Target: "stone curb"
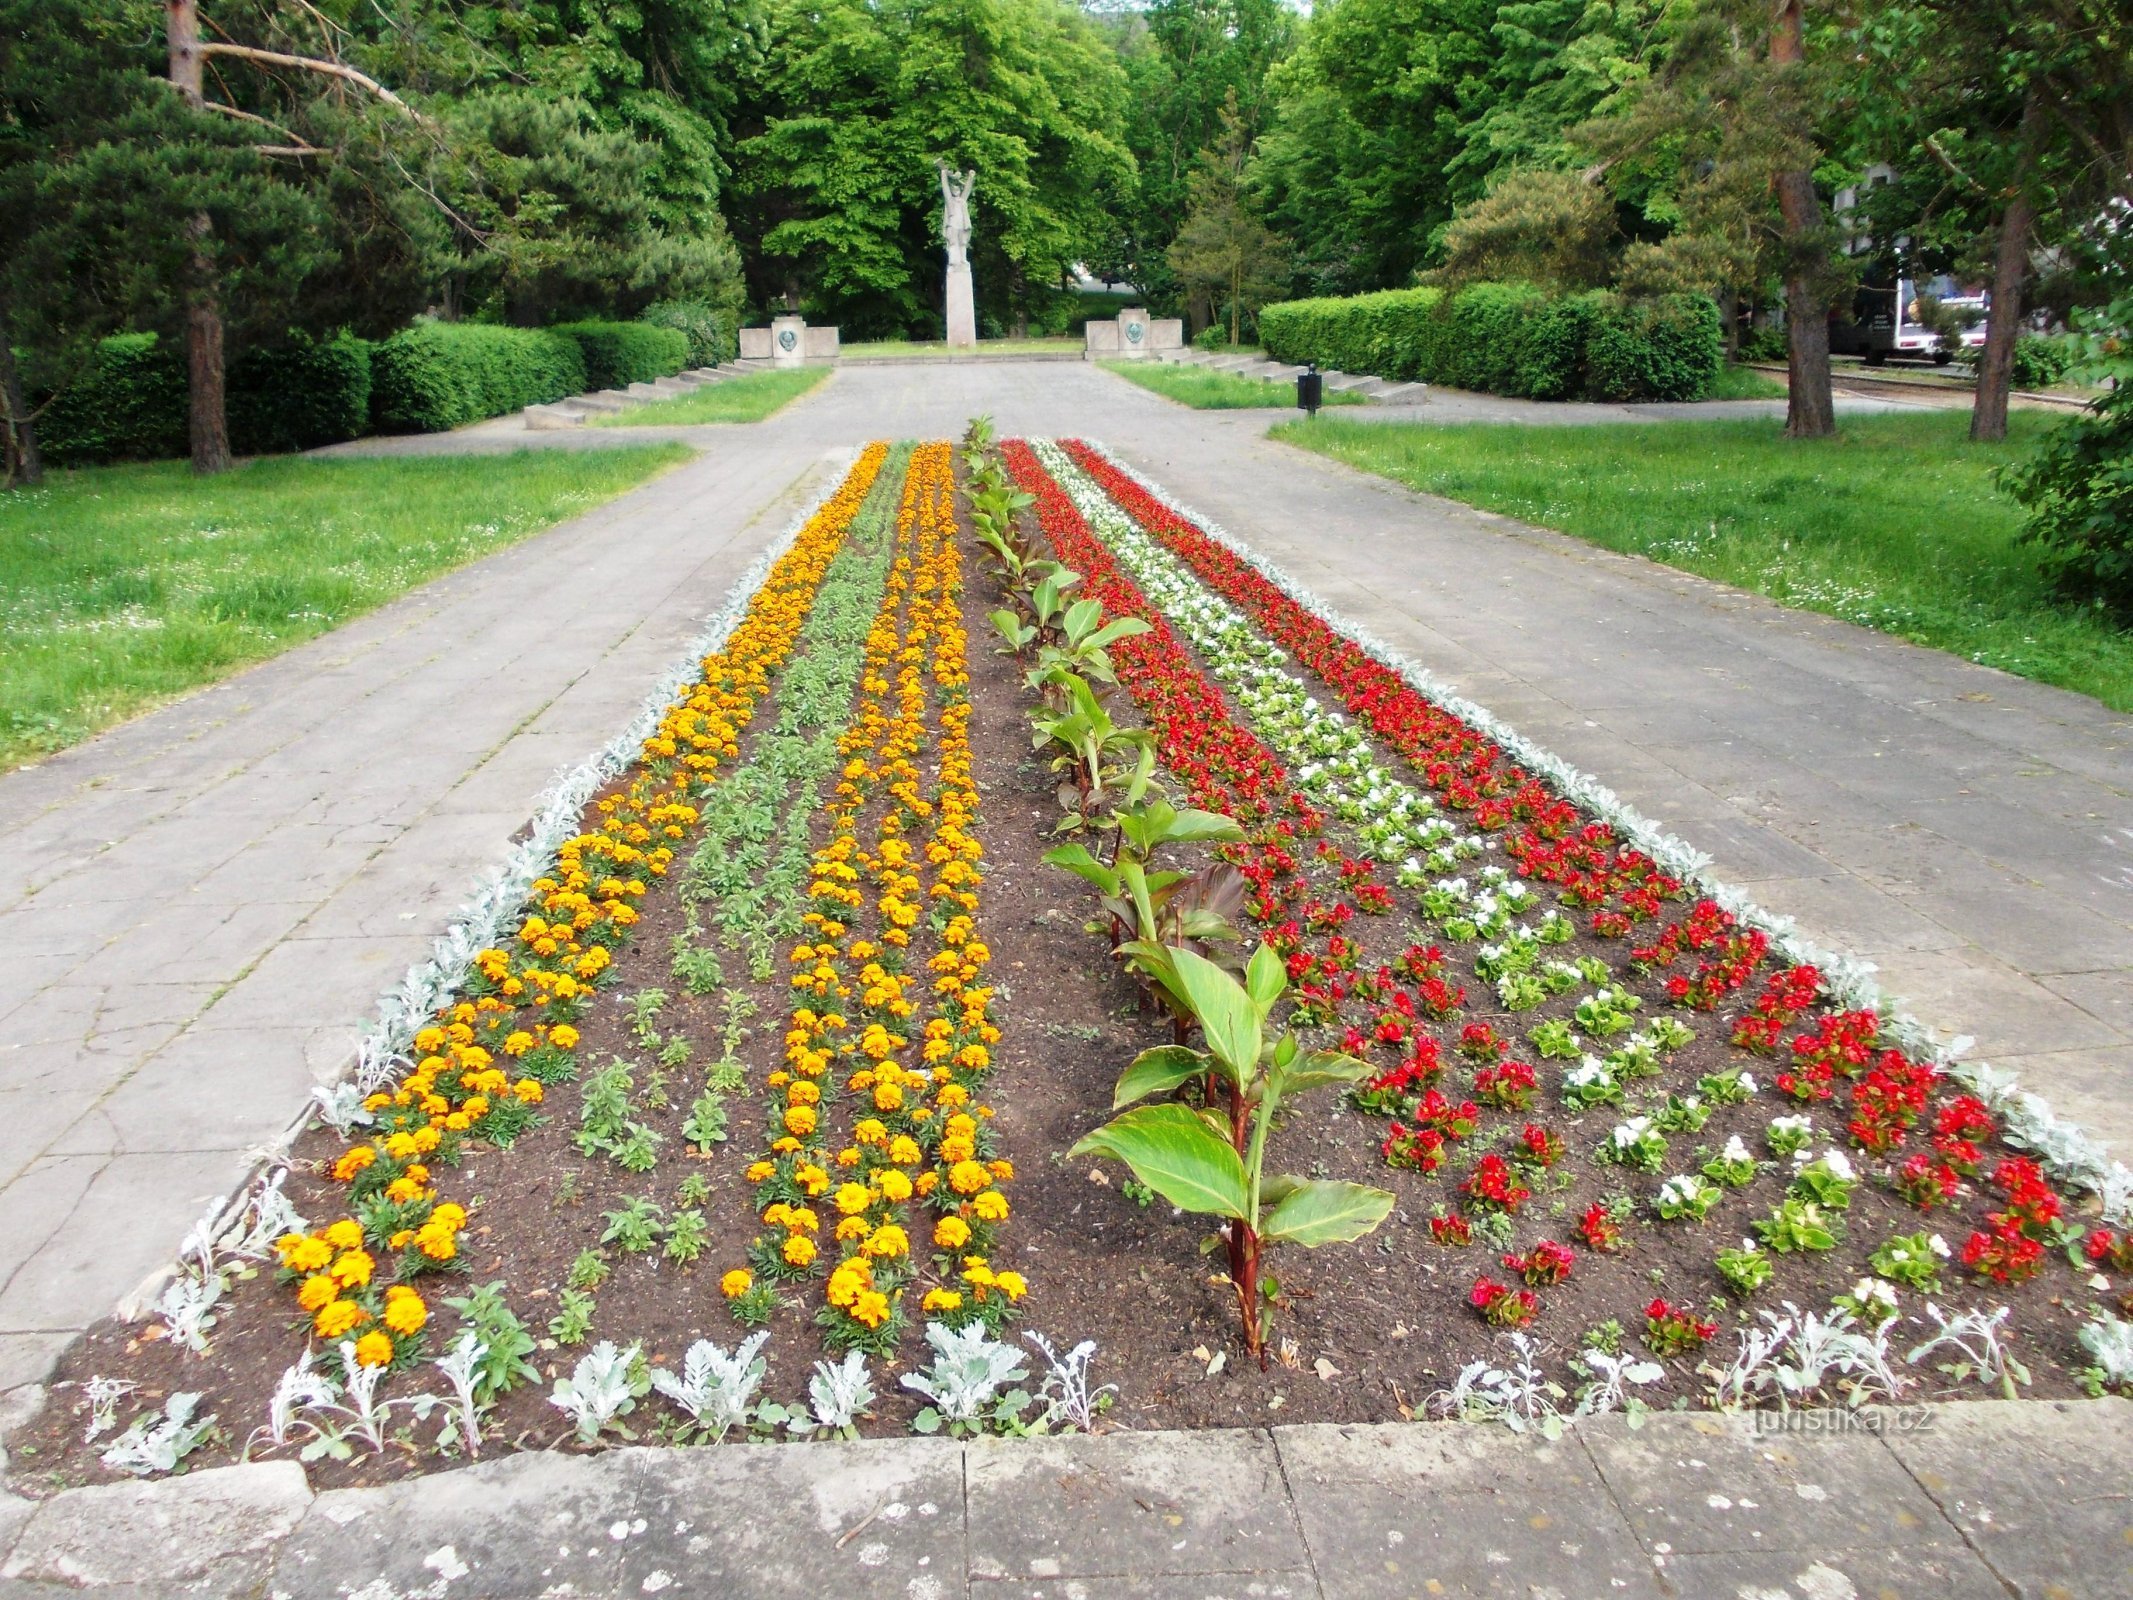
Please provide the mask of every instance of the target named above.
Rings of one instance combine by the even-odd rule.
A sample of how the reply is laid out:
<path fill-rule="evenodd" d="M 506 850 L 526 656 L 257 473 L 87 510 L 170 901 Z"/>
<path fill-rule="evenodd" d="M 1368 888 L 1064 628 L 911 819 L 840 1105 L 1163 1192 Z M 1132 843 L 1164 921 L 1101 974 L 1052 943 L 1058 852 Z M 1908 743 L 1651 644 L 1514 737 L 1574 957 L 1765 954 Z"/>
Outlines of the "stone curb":
<path fill-rule="evenodd" d="M 1374 1599 L 1419 1594 L 1753 1595 L 1758 1600 L 1934 1592 L 1939 1598 L 2133 1594 L 2133 1401 L 1971 1402 L 1884 1412 L 1735 1415 L 1695 1412 L 1588 1419 L 1553 1439 L 1477 1424 L 1328 1425 L 1005 1440 L 898 1439 L 702 1449 L 624 1448 L 593 1455 L 528 1452 L 374 1488 L 313 1491 L 301 1466 L 284 1460 L 70 1490 L 40 1502 L 0 1498 L 0 1593 L 269 1594 L 288 1600 L 516 1600 L 537 1595 L 704 1594 L 727 1600 L 816 1600 L 824 1594 L 905 1595 L 911 1600 L 1281 1595 Z"/>

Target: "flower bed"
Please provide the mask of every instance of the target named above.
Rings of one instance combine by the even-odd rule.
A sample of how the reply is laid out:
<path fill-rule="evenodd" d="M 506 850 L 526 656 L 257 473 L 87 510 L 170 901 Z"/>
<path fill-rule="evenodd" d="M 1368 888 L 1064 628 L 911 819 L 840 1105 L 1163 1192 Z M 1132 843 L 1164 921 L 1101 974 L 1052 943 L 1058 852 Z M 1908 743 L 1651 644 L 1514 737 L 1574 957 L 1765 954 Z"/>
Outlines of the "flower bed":
<path fill-rule="evenodd" d="M 290 1163 L 197 1231 L 147 1327 L 99 1329 L 67 1359 L 76 1404 L 55 1408 L 42 1454 L 60 1479 L 241 1454 L 297 1454 L 348 1481 L 500 1448 L 937 1429 L 1140 1426 L 1453 1414 L 1546 1418 L 1637 1403 L 1771 1404 L 2091 1389 L 2133 1381 L 2122 1299 L 2133 1270 L 2133 1179 L 1997 1074 L 1950 1060 L 1833 959 L 1698 877 L 1698 862 L 1580 778 L 1404 666 L 1087 443 L 983 439 L 869 448 L 765 565 L 625 739 L 561 788 L 510 868 L 393 1001 L 351 1084 L 325 1094 Z M 997 598 L 996 639 L 972 640 L 972 617 Z"/>

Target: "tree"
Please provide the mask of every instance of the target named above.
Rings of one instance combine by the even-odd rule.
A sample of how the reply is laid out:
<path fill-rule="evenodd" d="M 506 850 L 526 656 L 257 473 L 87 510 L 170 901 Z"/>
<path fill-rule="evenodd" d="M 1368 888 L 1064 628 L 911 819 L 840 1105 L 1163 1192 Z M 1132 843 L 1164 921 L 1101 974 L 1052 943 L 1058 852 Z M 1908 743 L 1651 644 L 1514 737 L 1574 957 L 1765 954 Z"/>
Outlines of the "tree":
<path fill-rule="evenodd" d="M 1792 437 L 1826 437 L 1835 427 L 1829 356 L 1829 314 L 1850 283 L 1850 269 L 1816 189 L 1814 171 L 1825 157 L 1832 96 L 1829 52 L 1808 53 L 1803 0 L 1695 0 L 1676 15 L 1651 76 L 1608 112 L 1571 131 L 1572 141 L 1599 154 L 1613 183 L 1647 185 L 1647 205 L 1673 225 L 1665 237 L 1626 249 L 1622 269 L 1629 287 L 1699 287 L 1722 293 L 1767 275 L 1781 281 L 1786 307 L 1789 376 L 1786 433 Z"/>
<path fill-rule="evenodd" d="M 1878 83 L 1895 91 L 1860 96 L 1860 154 L 1894 164 L 1900 180 L 1874 189 L 1870 213 L 1876 233 L 1947 251 L 1958 264 L 1976 263 L 1991 276 L 1991 315 L 1981 356 L 1970 432 L 1974 440 L 2004 439 L 2015 346 L 2040 244 L 2062 255 L 2109 245 L 2115 233 L 2104 220 L 2133 199 L 2133 73 L 2125 47 L 2122 9 L 2094 0 L 1992 0 L 1968 6 L 1945 0 L 1884 0 L 1861 15 L 1852 37 Z"/>
<path fill-rule="evenodd" d="M 1427 275 L 1430 281 L 1448 284 L 1474 280 L 1519 280 L 1562 289 L 1594 288 L 1611 282 L 1614 276 L 1622 242 L 1613 200 L 1595 173 L 1522 168 L 1507 171 L 1489 194 L 1461 208 L 1443 232 L 1441 265 Z"/>
<path fill-rule="evenodd" d="M 1112 23 L 1113 43 L 1125 73 L 1129 93 L 1123 133 L 1137 166 L 1137 181 L 1118 209 L 1119 226 L 1094 265 L 1136 286 L 1152 306 L 1176 310 L 1179 293 L 1166 254 L 1190 205 L 1189 189 L 1201 152 L 1219 140 L 1223 108 L 1233 100 L 1249 137 L 1256 138 L 1272 117 L 1267 71 L 1293 49 L 1298 30 L 1297 17 L 1281 0 L 1157 0 L 1145 8 L 1124 13 Z"/>
<path fill-rule="evenodd" d="M 1061 0 L 784 0 L 772 15 L 771 40 L 756 97 L 761 129 L 740 139 L 735 181 L 743 196 L 740 227 L 750 275 L 763 299 L 805 300 L 859 331 L 890 333 L 939 324 L 942 286 L 936 159 L 980 173 L 972 267 L 982 314 L 996 326 L 1020 326 L 1109 223 L 1109 206 L 1132 179 L 1132 161 L 1122 142 L 1125 77 L 1090 21 Z"/>
<path fill-rule="evenodd" d="M 1227 305 L 1230 345 L 1241 343 L 1241 319 L 1247 304 L 1255 308 L 1283 290 L 1287 275 L 1286 251 L 1281 242 L 1250 209 L 1244 188 L 1250 143 L 1233 91 L 1222 106 L 1220 139 L 1202 154 L 1189 184 L 1190 209 L 1167 253 L 1171 265 L 1185 285 L 1221 295 L 1216 308 Z"/>

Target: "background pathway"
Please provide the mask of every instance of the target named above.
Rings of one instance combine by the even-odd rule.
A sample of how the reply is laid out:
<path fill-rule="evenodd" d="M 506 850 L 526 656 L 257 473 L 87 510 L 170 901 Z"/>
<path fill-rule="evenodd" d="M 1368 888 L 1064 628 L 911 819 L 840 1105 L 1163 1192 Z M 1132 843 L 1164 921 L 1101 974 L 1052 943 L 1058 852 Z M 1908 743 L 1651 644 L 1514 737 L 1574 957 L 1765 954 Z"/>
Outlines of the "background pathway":
<path fill-rule="evenodd" d="M 700 448 L 699 459 L 593 513 L 421 589 L 346 628 L 0 783 L 0 1217 L 0 1390 L 39 1376 L 60 1347 L 168 1257 L 185 1227 L 344 1061 L 374 996 L 422 954 L 477 873 L 497 859 L 551 775 L 604 742 L 822 472 L 824 453 L 877 437 L 956 434 L 979 411 L 1006 431 L 1095 437 L 1270 556 L 1334 605 L 1716 857 L 1716 869 L 1825 943 L 1871 958 L 1924 1020 L 1979 1044 L 2121 1149 L 2133 1146 L 2133 722 L 2090 701 L 1395 486 L 1263 438 L 1265 413 L 1191 413 L 1086 365 L 1001 364 L 848 368 L 766 424 L 657 430 Z M 495 428 L 363 447 L 398 453 L 517 447 L 597 448 L 650 430 L 525 434 Z"/>

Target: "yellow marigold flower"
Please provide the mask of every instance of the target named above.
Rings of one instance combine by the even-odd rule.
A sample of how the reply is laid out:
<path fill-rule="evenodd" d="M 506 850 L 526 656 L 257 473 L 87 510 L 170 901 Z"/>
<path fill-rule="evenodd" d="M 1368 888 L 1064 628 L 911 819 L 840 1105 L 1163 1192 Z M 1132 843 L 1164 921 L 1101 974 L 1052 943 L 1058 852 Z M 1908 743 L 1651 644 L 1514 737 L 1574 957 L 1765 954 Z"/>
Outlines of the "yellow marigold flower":
<path fill-rule="evenodd" d="M 745 1181 L 758 1184 L 767 1180 L 775 1174 L 775 1164 L 767 1160 L 758 1160 L 747 1167 L 744 1171 Z"/>
<path fill-rule="evenodd" d="M 915 1166 L 923 1159 L 922 1152 L 916 1140 L 907 1135 L 899 1135 L 890 1141 L 888 1152 L 890 1161 L 898 1166 L 906 1167 Z"/>
<path fill-rule="evenodd" d="M 293 1272 L 306 1273 L 318 1271 L 330 1263 L 334 1253 L 333 1247 L 323 1239 L 299 1234 L 289 1234 L 277 1242 L 284 1266 Z"/>
<path fill-rule="evenodd" d="M 909 1242 L 907 1232 L 899 1225 L 891 1223 L 879 1227 L 862 1246 L 862 1252 L 872 1257 L 885 1258 L 901 1257 L 909 1253 Z"/>
<path fill-rule="evenodd" d="M 1014 1169 L 1011 1161 L 1004 1158 L 998 1158 L 989 1163 L 990 1169 L 995 1179 L 1002 1182 L 1012 1181 L 1014 1175 Z"/>
<path fill-rule="evenodd" d="M 345 1287 L 352 1289 L 366 1287 L 374 1272 L 374 1260 L 367 1251 L 360 1250 L 348 1250 L 339 1255 L 329 1269 L 331 1276 Z"/>
<path fill-rule="evenodd" d="M 859 1294 L 850 1310 L 852 1318 L 871 1329 L 878 1329 L 889 1317 L 889 1306 L 886 1296 L 877 1290 L 867 1289 Z"/>
<path fill-rule="evenodd" d="M 967 1258 L 965 1268 L 962 1274 L 963 1280 L 974 1287 L 982 1289 L 994 1286 L 997 1278 L 982 1257 Z"/>
<path fill-rule="evenodd" d="M 874 1193 L 864 1185 L 857 1183 L 846 1183 L 837 1189 L 833 1203 L 840 1213 L 850 1216 L 865 1212 L 875 1201 Z"/>
<path fill-rule="evenodd" d="M 422 1180 L 405 1175 L 386 1186 L 386 1198 L 394 1204 L 403 1204 L 421 1195 L 424 1191 L 424 1184 Z"/>
<path fill-rule="evenodd" d="M 809 1106 L 789 1106 L 783 1114 L 783 1124 L 789 1133 L 798 1138 L 812 1134 L 817 1127 L 818 1119 L 815 1109 Z"/>
<path fill-rule="evenodd" d="M 441 1135 L 433 1126 L 416 1129 L 410 1137 L 414 1154 L 428 1154 L 434 1152 L 442 1143 Z"/>
<path fill-rule="evenodd" d="M 477 1119 L 487 1114 L 492 1104 L 487 1096 L 478 1094 L 469 1097 L 463 1108 L 464 1114 L 471 1119 Z"/>
<path fill-rule="evenodd" d="M 338 1339 L 369 1319 L 369 1315 L 361 1306 L 350 1300 L 335 1299 L 324 1306 L 316 1313 L 313 1324 L 315 1331 L 319 1337 L 330 1340 Z"/>
<path fill-rule="evenodd" d="M 382 1315 L 385 1326 L 394 1332 L 408 1337 L 420 1331 L 427 1322 L 427 1308 L 418 1294 L 410 1293 L 394 1296 L 389 1293 Z"/>
<path fill-rule="evenodd" d="M 449 1113 L 443 1120 L 445 1129 L 454 1132 L 466 1132 L 471 1126 L 472 1118 L 466 1111 Z"/>
<path fill-rule="evenodd" d="M 783 1259 L 789 1264 L 796 1267 L 807 1267 L 816 1260 L 817 1248 L 813 1239 L 805 1234 L 791 1234 L 784 1240 L 781 1251 Z"/>
<path fill-rule="evenodd" d="M 790 1208 L 785 1221 L 785 1225 L 789 1231 L 813 1233 L 819 1231 L 819 1219 L 812 1209 L 804 1207 Z"/>
<path fill-rule="evenodd" d="M 1010 1212 L 1007 1198 L 996 1189 L 989 1189 L 978 1194 L 972 1201 L 972 1211 L 983 1221 L 995 1223 L 1005 1220 Z"/>
<path fill-rule="evenodd" d="M 502 1044 L 505 1053 L 515 1058 L 527 1054 L 534 1046 L 535 1042 L 532 1033 L 521 1029 L 510 1032 Z"/>
<path fill-rule="evenodd" d="M 830 1189 L 830 1177 L 827 1171 L 818 1165 L 807 1163 L 796 1168 L 795 1177 L 806 1194 L 811 1198 L 819 1197 Z"/>
<path fill-rule="evenodd" d="M 883 1199 L 899 1205 L 910 1198 L 913 1186 L 909 1176 L 897 1169 L 886 1169 L 879 1174 L 877 1180 Z"/>
<path fill-rule="evenodd" d="M 297 1296 L 299 1306 L 308 1314 L 315 1313 L 339 1296 L 340 1285 L 328 1274 L 318 1273 L 304 1279 Z"/>
<path fill-rule="evenodd" d="M 969 1243 L 971 1236 L 969 1225 L 959 1216 L 948 1216 L 940 1219 L 934 1228 L 933 1241 L 936 1246 L 950 1251 L 960 1250 Z"/>
<path fill-rule="evenodd" d="M 871 1283 L 870 1275 L 864 1264 L 856 1261 L 843 1262 L 831 1275 L 826 1290 L 826 1297 L 830 1304 L 847 1309 Z"/>
<path fill-rule="evenodd" d="M 360 1337 L 355 1346 L 355 1359 L 358 1366 L 374 1368 L 388 1366 L 393 1358 L 393 1345 L 389 1335 L 375 1330 Z"/>
<path fill-rule="evenodd" d="M 982 1164 L 974 1160 L 962 1160 L 954 1163 L 949 1174 L 950 1187 L 959 1194 L 973 1195 L 990 1186 L 993 1180 L 991 1172 Z"/>
<path fill-rule="evenodd" d="M 347 1182 L 352 1180 L 376 1161 L 376 1151 L 368 1145 L 351 1148 L 337 1160 L 331 1172 L 337 1181 Z"/>
<path fill-rule="evenodd" d="M 943 1287 L 936 1287 L 927 1292 L 922 1302 L 922 1309 L 929 1313 L 940 1311 L 952 1311 L 960 1308 L 964 1299 L 960 1292 Z"/>
<path fill-rule="evenodd" d="M 430 1221 L 442 1227 L 455 1230 L 463 1226 L 467 1219 L 467 1213 L 463 1207 L 453 1202 L 445 1202 L 436 1206 L 431 1213 Z"/>
<path fill-rule="evenodd" d="M 753 1286 L 752 1272 L 744 1268 L 738 1268 L 727 1271 L 720 1279 L 720 1290 L 722 1295 L 729 1300 L 738 1298 L 747 1293 Z"/>
<path fill-rule="evenodd" d="M 549 1030 L 549 1042 L 562 1049 L 572 1049 L 578 1044 L 580 1036 L 575 1028 L 568 1024 L 560 1024 Z"/>
<path fill-rule="evenodd" d="M 438 1261 L 449 1261 L 457 1255 L 456 1238 L 454 1232 L 438 1229 L 433 1222 L 416 1231 L 414 1242 L 416 1246 L 425 1256 Z"/>
<path fill-rule="evenodd" d="M 919 1175 L 914 1182 L 915 1191 L 921 1197 L 931 1197 L 939 1186 L 939 1174 L 929 1171 Z"/>
<path fill-rule="evenodd" d="M 544 1086 L 537 1080 L 530 1078 L 522 1078 L 511 1085 L 511 1095 L 522 1103 L 530 1105 L 541 1103 L 544 1097 Z"/>
<path fill-rule="evenodd" d="M 343 1218 L 332 1223 L 320 1236 L 326 1244 L 336 1251 L 354 1250 L 360 1248 L 365 1240 L 361 1226 L 356 1220 Z"/>
<path fill-rule="evenodd" d="M 1027 1291 L 1026 1281 L 1020 1274 L 1012 1270 L 997 1273 L 994 1284 L 1006 1294 L 1011 1302 L 1019 1300 Z"/>

